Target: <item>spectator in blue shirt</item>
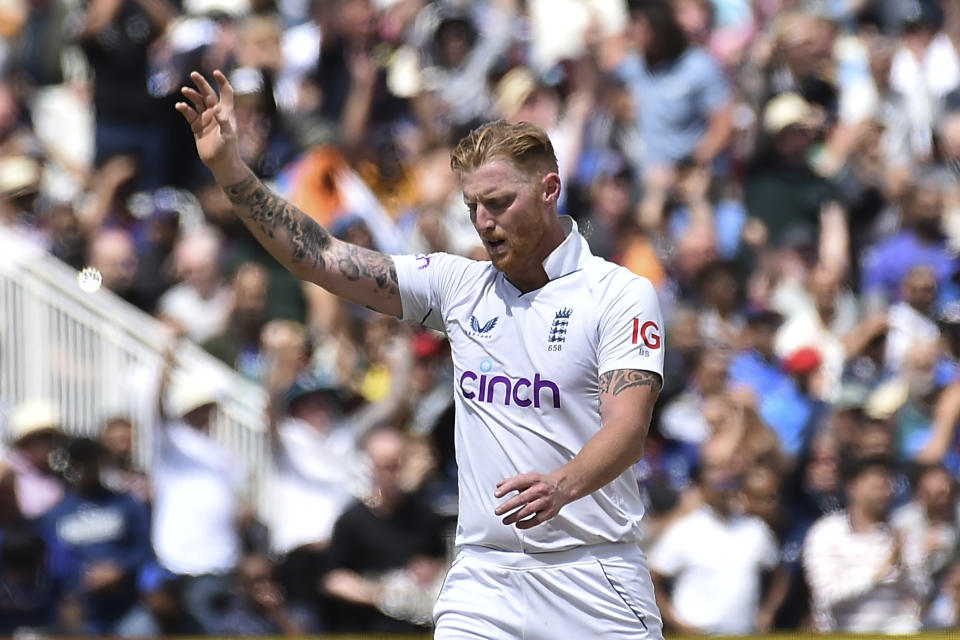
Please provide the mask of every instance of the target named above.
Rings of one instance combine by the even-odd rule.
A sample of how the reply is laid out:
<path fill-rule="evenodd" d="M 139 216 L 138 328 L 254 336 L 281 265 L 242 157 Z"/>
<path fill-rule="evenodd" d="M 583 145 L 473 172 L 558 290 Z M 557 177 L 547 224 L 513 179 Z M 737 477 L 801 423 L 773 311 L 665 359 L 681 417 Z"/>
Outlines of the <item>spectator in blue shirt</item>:
<path fill-rule="evenodd" d="M 788 376 L 784 382 L 761 397 L 759 403 L 759 412 L 764 420 L 778 436 L 783 450 L 792 457 L 796 457 L 809 441 L 810 436 L 825 413 L 826 406 L 817 396 L 816 390 L 817 376 L 822 363 L 822 358 L 819 352 L 809 347 L 804 347 L 792 353 L 783 363 L 783 367 Z"/>
<path fill-rule="evenodd" d="M 78 437 L 67 446 L 68 465 L 65 472 L 71 487 L 61 503 L 47 513 L 40 525 L 48 544 L 54 572 L 61 577 L 83 607 L 88 628 L 96 633 L 110 633 L 118 620 L 136 603 L 135 581 L 138 570 L 151 556 L 148 515 L 145 507 L 129 495 L 115 493 L 105 488 L 99 478 L 105 454 L 101 444 L 89 439 Z"/>
<path fill-rule="evenodd" d="M 862 292 L 864 296 L 879 298 L 888 303 L 898 300 L 900 296 L 901 284 L 908 273 L 917 265 L 927 265 L 932 269 L 941 285 L 945 285 L 958 269 L 957 259 L 948 249 L 941 228 L 944 203 L 941 188 L 933 182 L 921 181 L 908 188 L 902 199 L 903 220 L 901 230 L 877 244 L 864 258 Z"/>
<path fill-rule="evenodd" d="M 730 383 L 735 386 L 746 386 L 759 397 L 774 390 L 789 379 L 782 369 L 774 349 L 776 333 L 783 320 L 780 314 L 772 310 L 760 309 L 748 313 L 746 320 L 746 330 L 744 334 L 748 347 L 732 359 L 728 375 Z"/>
<path fill-rule="evenodd" d="M 638 55 L 631 55 L 622 62 L 616 71 L 618 77 L 630 87 L 637 104 L 637 113 L 645 149 L 644 162 L 647 174 L 654 167 L 672 169 L 682 161 L 692 161 L 699 166 L 710 166 L 717 155 L 727 147 L 732 133 L 732 104 L 730 91 L 722 69 L 705 49 L 692 46 L 677 21 L 671 3 L 650 1 L 638 2 L 631 1 L 631 31 Z"/>

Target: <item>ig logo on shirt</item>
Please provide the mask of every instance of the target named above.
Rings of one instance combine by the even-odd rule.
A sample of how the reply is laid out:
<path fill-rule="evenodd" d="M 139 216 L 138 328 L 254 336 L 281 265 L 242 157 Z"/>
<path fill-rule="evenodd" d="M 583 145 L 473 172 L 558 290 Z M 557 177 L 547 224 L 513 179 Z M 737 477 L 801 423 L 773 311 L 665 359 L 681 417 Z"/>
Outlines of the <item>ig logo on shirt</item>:
<path fill-rule="evenodd" d="M 659 349 L 661 345 L 660 327 L 654 322 L 650 321 L 641 322 L 641 318 L 634 318 L 632 332 L 632 344 L 637 345 L 641 345 L 639 349 L 641 355 L 645 357 L 649 357 L 652 351 Z"/>

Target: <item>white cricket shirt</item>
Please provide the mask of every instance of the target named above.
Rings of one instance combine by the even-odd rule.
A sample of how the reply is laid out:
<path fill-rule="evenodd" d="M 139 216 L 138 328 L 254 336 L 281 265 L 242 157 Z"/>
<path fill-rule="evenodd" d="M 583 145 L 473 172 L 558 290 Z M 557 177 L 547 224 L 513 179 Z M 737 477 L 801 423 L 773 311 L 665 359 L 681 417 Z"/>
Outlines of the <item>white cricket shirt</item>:
<path fill-rule="evenodd" d="M 673 600 L 676 618 L 709 634 L 726 635 L 746 635 L 754 631 L 754 624 L 761 600 L 761 579 L 764 572 L 775 567 L 778 560 L 778 548 L 773 534 L 761 519 L 748 516 L 720 517 L 709 506 L 704 506 L 677 520 L 666 529 L 649 554 L 650 569 L 674 579 Z"/>
<path fill-rule="evenodd" d="M 152 541 L 157 558 L 165 568 L 182 575 L 224 574 L 232 570 L 243 554 L 236 524 L 246 477 L 245 464 L 211 437 L 180 421 L 172 421 L 155 435 L 157 445 L 151 473 L 154 490 Z"/>
<path fill-rule="evenodd" d="M 282 555 L 306 544 L 329 542 L 336 521 L 353 499 L 366 494 L 362 474 L 357 470 L 365 467 L 358 451 L 358 438 L 365 431 L 347 420 L 340 421 L 326 433 L 321 433 L 300 419 L 288 418 L 278 428 L 279 450 L 275 452 L 273 473 L 271 477 L 268 516 L 271 550 Z"/>
<path fill-rule="evenodd" d="M 456 453 L 459 470 L 459 516 L 456 545 L 480 545 L 502 550 L 532 553 L 563 550 L 598 543 L 638 540 L 643 507 L 633 466 L 605 487 L 564 507 L 556 518 L 526 531 L 504 525 L 494 511 L 503 500 L 493 497 L 499 481 L 530 471 L 548 473 L 569 462 L 601 427 L 598 394 L 599 375 L 617 369 L 644 369 L 662 375 L 663 357 L 662 319 L 655 290 L 648 280 L 593 255 L 570 217 L 561 217 L 568 237 L 542 264 L 551 281 L 539 289 L 523 294 L 489 263 L 446 254 L 394 257 L 405 318 L 447 333 L 452 348 L 456 412 Z"/>

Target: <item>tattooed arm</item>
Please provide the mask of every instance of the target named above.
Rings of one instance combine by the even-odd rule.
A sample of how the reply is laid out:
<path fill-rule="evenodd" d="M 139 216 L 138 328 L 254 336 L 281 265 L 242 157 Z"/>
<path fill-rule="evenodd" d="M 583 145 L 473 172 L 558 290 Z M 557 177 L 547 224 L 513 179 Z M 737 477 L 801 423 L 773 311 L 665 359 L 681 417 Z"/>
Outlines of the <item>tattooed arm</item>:
<path fill-rule="evenodd" d="M 611 482 L 642 457 L 653 407 L 662 385 L 660 374 L 644 370 L 624 369 L 604 373 L 599 380 L 599 396 L 602 427 L 569 463 L 546 475 L 533 472 L 514 476 L 499 485 L 495 494 L 499 499 L 516 490 L 520 493 L 501 504 L 496 511 L 496 515 L 505 515 L 504 524 L 514 524 L 524 530 L 554 517 L 565 504 L 586 496 Z"/>
<path fill-rule="evenodd" d="M 314 282 L 335 294 L 378 311 L 399 317 L 402 313 L 396 269 L 392 257 L 341 241 L 304 213 L 269 190 L 250 172 L 246 178 L 223 188 L 244 223 L 267 249 L 298 278 Z"/>
<path fill-rule="evenodd" d="M 310 217 L 266 188 L 242 161 L 237 147 L 236 122 L 233 110 L 233 90 L 223 73 L 217 71 L 213 73 L 220 90 L 219 97 L 203 76 L 195 72 L 190 75 L 197 88 L 184 87 L 181 92 L 189 102 L 180 102 L 175 106 L 191 126 L 200 158 L 210 169 L 244 223 L 266 249 L 300 279 L 311 281 L 340 296 L 378 311 L 399 317 L 402 313 L 396 270 L 392 257 L 340 241 Z"/>

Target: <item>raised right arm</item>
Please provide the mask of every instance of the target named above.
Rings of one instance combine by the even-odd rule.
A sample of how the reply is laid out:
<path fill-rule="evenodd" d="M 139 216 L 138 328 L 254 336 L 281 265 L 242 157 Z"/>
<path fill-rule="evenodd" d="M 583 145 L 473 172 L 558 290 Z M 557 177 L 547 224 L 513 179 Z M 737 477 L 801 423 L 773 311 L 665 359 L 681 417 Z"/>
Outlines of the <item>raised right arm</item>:
<path fill-rule="evenodd" d="M 316 283 L 334 294 L 384 313 L 400 317 L 402 312 L 396 271 L 393 260 L 390 256 L 345 242 L 333 237 L 327 230 L 303 212 L 268 189 L 245 165 L 247 175 L 238 181 L 221 185 L 241 219 L 266 249 L 298 278 Z"/>
<path fill-rule="evenodd" d="M 338 240 L 309 216 L 268 189 L 241 160 L 237 146 L 232 87 L 220 71 L 213 73 L 220 89 L 219 99 L 210 84 L 198 73 L 190 74 L 198 89 L 186 87 L 181 91 L 191 104 L 180 102 L 176 107 L 191 125 L 201 160 L 208 166 L 230 200 L 241 219 L 265 248 L 298 278 L 313 282 L 337 295 L 380 312 L 401 318 L 402 309 L 395 266 L 390 256 Z"/>

